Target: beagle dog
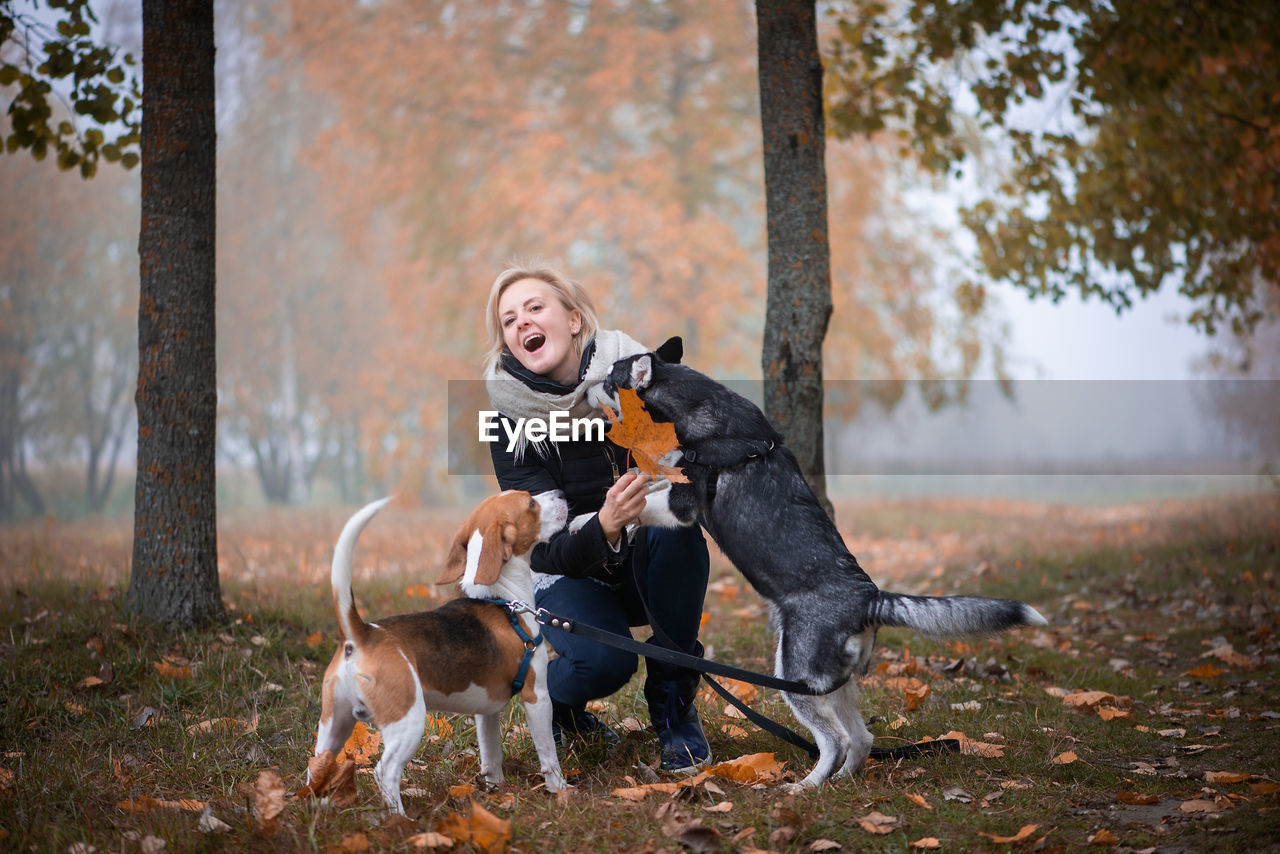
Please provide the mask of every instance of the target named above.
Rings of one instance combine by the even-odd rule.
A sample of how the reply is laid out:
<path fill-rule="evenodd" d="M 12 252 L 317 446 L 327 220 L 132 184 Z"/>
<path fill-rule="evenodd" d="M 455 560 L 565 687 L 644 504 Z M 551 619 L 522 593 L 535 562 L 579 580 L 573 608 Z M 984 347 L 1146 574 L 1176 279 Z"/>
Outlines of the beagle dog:
<path fill-rule="evenodd" d="M 507 491 L 481 502 L 464 524 L 453 543 L 438 583 L 460 582 L 464 596 L 431 611 L 391 617 L 374 623 L 364 623 L 355 605 L 351 585 L 352 556 L 362 528 L 392 499 L 386 498 L 363 507 L 346 524 L 337 543 L 331 569 L 331 586 L 341 641 L 324 675 L 316 753 L 339 754 L 358 720 L 378 726 L 385 746 L 373 776 L 389 809 L 404 814 L 399 788 L 404 765 L 415 753 L 424 732 L 428 710 L 475 714 L 482 774 L 492 785 L 503 781 L 500 713 L 515 693 L 520 694 L 546 786 L 553 793 L 567 788 L 557 757 L 552 731 L 552 706 L 546 681 L 548 653 L 532 613 L 515 613 L 496 601 L 533 603 L 534 591 L 528 555 L 536 543 L 545 541 L 567 523 L 567 505 L 561 494 Z"/>

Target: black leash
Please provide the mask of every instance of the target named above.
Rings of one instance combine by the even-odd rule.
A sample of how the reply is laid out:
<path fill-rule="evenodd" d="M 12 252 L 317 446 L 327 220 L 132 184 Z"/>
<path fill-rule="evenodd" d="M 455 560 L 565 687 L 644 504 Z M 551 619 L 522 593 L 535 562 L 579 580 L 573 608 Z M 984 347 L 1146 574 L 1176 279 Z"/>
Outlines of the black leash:
<path fill-rule="evenodd" d="M 688 654 L 678 650 L 658 627 L 651 623 L 662 646 L 656 646 L 598 628 L 587 623 L 558 616 L 540 608 L 533 611 L 540 624 L 565 631 L 596 642 L 688 669 L 696 670 L 705 674 L 713 674 L 791 693 L 807 695 L 821 695 L 837 689 L 840 684 L 826 691 L 817 691 L 804 682 L 792 681 L 741 669 L 734 666 Z"/>
<path fill-rule="evenodd" d="M 692 668 L 701 670 L 703 679 L 722 698 L 739 710 L 750 722 L 771 735 L 806 751 L 811 758 L 817 758 L 819 751 L 816 744 L 782 724 L 754 710 L 709 675 L 710 669 L 704 666 L 712 662 L 689 655 L 702 666 Z M 871 747 L 869 758 L 885 761 L 931 753 L 957 752 L 961 749 L 958 739 L 940 739 L 932 741 L 900 745 L 893 747 Z M 639 594 L 651 627 L 664 652 L 671 652 L 675 644 L 654 619 L 644 596 Z M 826 692 L 792 692 L 820 695 L 834 691 L 846 683 L 847 678 Z M 764 684 L 755 680 L 761 678 L 760 674 L 728 668 L 740 673 L 746 673 L 752 677 L 753 684 Z M 774 681 L 784 684 L 802 684 L 778 679 Z"/>
<path fill-rule="evenodd" d="M 712 674 L 782 691 L 813 696 L 820 696 L 840 688 L 843 682 L 824 692 L 816 691 L 807 684 L 757 673 L 682 652 L 653 619 L 646 601 L 640 597 L 655 637 L 661 646 L 643 642 L 607 631 L 578 620 L 571 620 L 519 602 L 511 602 L 508 607 L 531 612 L 541 625 L 562 630 L 605 645 L 700 672 L 702 677 L 717 694 L 740 711 L 748 721 L 772 735 L 805 751 L 813 758 L 820 752 L 815 744 L 798 733 L 754 710 L 712 678 Z M 885 761 L 931 753 L 958 752 L 961 744 L 955 739 L 939 739 L 934 741 L 906 744 L 888 748 L 871 747 L 870 758 Z"/>

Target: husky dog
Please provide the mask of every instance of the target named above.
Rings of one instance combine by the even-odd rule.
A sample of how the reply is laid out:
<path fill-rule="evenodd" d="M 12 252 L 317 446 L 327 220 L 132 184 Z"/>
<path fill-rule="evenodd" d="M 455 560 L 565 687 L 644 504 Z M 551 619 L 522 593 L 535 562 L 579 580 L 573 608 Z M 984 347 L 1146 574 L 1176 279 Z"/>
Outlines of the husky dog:
<path fill-rule="evenodd" d="M 851 676 L 866 674 L 879 626 L 905 626 L 934 637 L 989 633 L 1048 622 L 1036 609 L 1017 601 L 971 596 L 926 597 L 880 591 L 863 570 L 804 480 L 796 460 L 761 411 L 748 400 L 693 369 L 679 364 L 683 345 L 674 337 L 656 351 L 616 361 L 608 380 L 593 390 L 593 396 L 618 412 L 617 389 L 634 388 L 654 421 L 673 423 L 683 457 L 677 464 L 691 481 L 651 493 L 641 523 L 672 527 L 702 524 L 728 558 L 771 605 L 771 624 L 777 633 L 776 676 L 806 684 L 815 695 L 783 693 L 796 718 L 812 732 L 820 752 L 815 767 L 793 789 L 813 788 L 833 774 L 853 773 L 868 756 L 873 740 L 858 710 L 858 688 Z"/>

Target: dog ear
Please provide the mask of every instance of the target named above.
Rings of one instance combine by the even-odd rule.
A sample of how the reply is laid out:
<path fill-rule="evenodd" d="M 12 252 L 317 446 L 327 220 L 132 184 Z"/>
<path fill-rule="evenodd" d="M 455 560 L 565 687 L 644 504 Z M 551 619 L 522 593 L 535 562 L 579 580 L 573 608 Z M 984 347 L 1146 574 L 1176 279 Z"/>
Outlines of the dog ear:
<path fill-rule="evenodd" d="M 647 354 L 637 357 L 632 363 L 630 377 L 630 387 L 636 390 L 640 390 L 646 388 L 652 380 L 653 370 L 653 358 Z"/>
<path fill-rule="evenodd" d="M 495 520 L 488 525 L 483 533 L 477 567 L 471 583 L 488 586 L 494 584 L 498 579 L 503 566 L 512 557 L 513 551 L 512 545 L 516 539 L 517 533 L 515 526 L 509 522 Z"/>
<path fill-rule="evenodd" d="M 445 565 L 435 584 L 440 585 L 455 583 L 461 579 L 465 570 L 467 559 L 467 543 L 470 538 L 471 530 L 465 527 L 455 538 L 446 559 Z"/>
<path fill-rule="evenodd" d="M 673 336 L 661 345 L 654 353 L 660 360 L 669 364 L 680 364 L 683 356 L 683 344 L 681 336 Z"/>

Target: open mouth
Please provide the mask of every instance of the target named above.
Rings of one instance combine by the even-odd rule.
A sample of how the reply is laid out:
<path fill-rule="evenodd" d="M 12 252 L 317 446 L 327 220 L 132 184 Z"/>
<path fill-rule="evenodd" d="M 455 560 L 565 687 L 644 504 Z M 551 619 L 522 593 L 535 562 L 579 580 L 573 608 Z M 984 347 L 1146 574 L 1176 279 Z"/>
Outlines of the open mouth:
<path fill-rule="evenodd" d="M 544 344 L 546 340 L 545 335 L 538 333 L 534 333 L 524 340 L 523 345 L 527 352 L 532 353 L 540 349 Z"/>

